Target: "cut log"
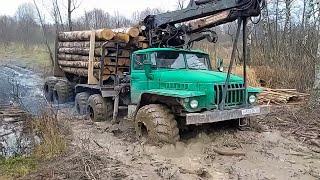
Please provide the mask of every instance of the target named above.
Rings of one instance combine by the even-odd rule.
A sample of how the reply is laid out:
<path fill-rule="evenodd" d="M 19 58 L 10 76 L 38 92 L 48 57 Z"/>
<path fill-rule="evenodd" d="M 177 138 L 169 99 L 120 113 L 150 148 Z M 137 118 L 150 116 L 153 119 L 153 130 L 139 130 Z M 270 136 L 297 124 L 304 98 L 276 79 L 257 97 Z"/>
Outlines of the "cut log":
<path fill-rule="evenodd" d="M 88 41 L 77 41 L 75 42 L 59 42 L 58 45 L 59 48 L 90 48 L 90 42 Z M 105 47 L 108 48 L 115 48 L 116 46 L 115 42 L 107 42 L 109 43 L 103 42 L 96 42 L 95 45 L 96 48 L 101 48 L 104 43 L 106 43 Z M 119 44 L 120 46 L 120 48 L 124 48 L 127 47 L 121 44 Z"/>
<path fill-rule="evenodd" d="M 144 49 L 145 49 L 149 47 L 149 44 L 144 42 L 139 42 L 138 45 L 139 48 Z"/>
<path fill-rule="evenodd" d="M 90 51 L 90 49 L 88 48 L 59 48 L 58 51 L 60 53 L 68 54 L 79 55 L 84 55 L 88 56 Z M 96 56 L 101 56 L 101 51 L 98 47 L 98 49 L 95 49 L 94 54 Z"/>
<path fill-rule="evenodd" d="M 88 62 L 80 61 L 70 61 L 58 60 L 59 65 L 65 67 L 81 68 L 88 68 L 89 64 Z M 100 62 L 94 62 L 93 64 L 96 69 L 100 68 Z"/>
<path fill-rule="evenodd" d="M 140 32 L 139 28 L 134 27 L 130 27 L 128 28 L 123 28 L 113 29 L 113 32 L 120 33 L 124 33 L 130 35 L 128 36 L 135 38 L 133 37 L 138 37 L 140 33 Z"/>
<path fill-rule="evenodd" d="M 77 68 L 65 67 L 61 67 L 61 69 L 65 72 L 72 74 L 78 75 L 79 76 L 88 77 L 88 69 L 86 68 Z"/>
<path fill-rule="evenodd" d="M 59 41 L 88 41 L 90 40 L 91 32 L 92 31 L 73 31 L 71 32 L 63 32 L 59 33 L 58 37 Z M 95 30 L 95 35 L 97 40 L 110 40 L 114 38 L 114 32 L 110 29 L 98 29 L 100 30 Z"/>
<path fill-rule="evenodd" d="M 197 29 L 203 28 L 214 25 L 215 24 L 221 22 L 221 20 L 225 19 L 226 18 L 230 15 L 230 11 L 224 11 L 215 15 L 209 16 L 203 18 L 197 19 L 187 22 L 187 25 L 194 31 L 199 30 Z"/>
<path fill-rule="evenodd" d="M 113 40 L 126 43 L 129 43 L 130 39 L 130 36 L 128 34 L 124 33 L 116 33 L 114 39 Z"/>
<path fill-rule="evenodd" d="M 89 56 L 75 55 L 71 54 L 67 54 L 61 53 L 63 54 L 58 54 L 58 58 L 59 60 L 70 61 L 86 61 L 86 63 L 89 59 Z M 95 58 L 95 61 L 99 61 L 99 58 Z"/>
<path fill-rule="evenodd" d="M 59 42 L 58 45 L 59 48 L 90 48 L 90 43 L 89 41 L 85 41 L 79 42 L 81 41 L 78 41 L 74 42 Z M 104 42 L 96 42 L 95 45 L 96 48 L 100 48 Z"/>

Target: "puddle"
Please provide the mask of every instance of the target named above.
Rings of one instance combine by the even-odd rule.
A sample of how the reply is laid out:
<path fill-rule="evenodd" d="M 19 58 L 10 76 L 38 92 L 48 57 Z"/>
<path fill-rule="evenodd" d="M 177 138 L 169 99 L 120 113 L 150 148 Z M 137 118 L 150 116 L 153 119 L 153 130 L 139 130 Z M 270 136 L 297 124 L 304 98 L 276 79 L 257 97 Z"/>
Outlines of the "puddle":
<path fill-rule="evenodd" d="M 8 157 L 18 155 L 26 155 L 31 153 L 33 148 L 35 144 L 39 143 L 39 138 L 27 132 L 25 125 L 28 118 L 22 118 L 18 116 L 13 116 L 7 115 L 8 111 L 10 112 L 11 108 L 19 106 L 22 109 L 33 115 L 38 115 L 41 113 L 41 109 L 46 105 L 46 102 L 42 90 L 43 78 L 38 74 L 26 69 L 16 66 L 0 66 L 0 136 L 0 156 Z M 17 112 L 12 112 L 13 115 Z M 5 108 L 9 108 L 8 110 Z"/>

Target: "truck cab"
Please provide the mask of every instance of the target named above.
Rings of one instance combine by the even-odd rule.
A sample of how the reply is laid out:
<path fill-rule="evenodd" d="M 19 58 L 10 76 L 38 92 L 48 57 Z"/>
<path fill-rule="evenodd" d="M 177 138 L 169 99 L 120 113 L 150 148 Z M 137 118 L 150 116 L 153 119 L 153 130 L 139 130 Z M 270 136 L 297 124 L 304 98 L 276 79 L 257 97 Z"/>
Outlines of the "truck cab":
<path fill-rule="evenodd" d="M 148 132 L 158 126 L 165 130 L 166 124 L 177 124 L 171 121 L 178 121 L 179 124 L 187 125 L 209 123 L 228 120 L 241 119 L 252 116 L 264 114 L 268 112 L 267 107 L 257 106 L 257 94 L 262 91 L 257 88 L 244 88 L 244 78 L 232 74 L 228 83 L 227 91 L 224 87 L 227 79 L 227 73 L 218 71 L 218 67 L 214 68 L 208 54 L 202 51 L 170 48 L 150 48 L 148 49 L 140 50 L 133 53 L 131 59 L 131 99 L 132 105 L 136 110 L 134 114 L 137 132 L 143 135 L 143 130 Z M 169 140 L 174 141 L 176 134 L 166 135 L 165 141 Z M 151 132 L 155 137 L 166 133 Z M 162 120 L 155 120 L 151 117 L 162 117 Z M 225 100 L 223 103 L 223 92 L 226 91 L 225 96 Z M 175 132 L 175 130 L 167 129 L 166 132 Z M 170 119 L 164 117 L 172 117 Z"/>

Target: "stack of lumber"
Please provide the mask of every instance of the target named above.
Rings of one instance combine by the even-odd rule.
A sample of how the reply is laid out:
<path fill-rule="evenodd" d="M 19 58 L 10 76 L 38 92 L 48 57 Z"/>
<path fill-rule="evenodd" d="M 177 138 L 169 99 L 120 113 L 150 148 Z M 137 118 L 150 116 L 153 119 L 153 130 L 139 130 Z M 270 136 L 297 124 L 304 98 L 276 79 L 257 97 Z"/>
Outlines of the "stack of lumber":
<path fill-rule="evenodd" d="M 91 36 L 93 32 L 91 31 L 83 31 L 61 32 L 58 36 L 57 59 L 60 67 L 63 71 L 75 75 L 87 77 L 90 68 L 89 63 L 90 51 L 94 57 L 93 58 L 94 76 L 99 79 L 99 70 L 101 66 L 100 63 L 102 45 L 107 42 L 104 63 L 105 68 L 104 69 L 103 75 L 104 80 L 108 78 L 117 71 L 120 74 L 129 71 L 130 61 L 130 55 L 132 50 L 147 48 L 146 38 L 140 35 L 140 29 L 136 27 L 130 27 L 132 28 L 112 29 L 105 29 L 93 30 L 95 35 L 93 42 Z M 118 63 L 116 63 L 116 57 L 118 57 Z M 117 52 L 117 45 L 119 45 L 119 49 Z M 115 69 L 117 65 L 118 69 Z"/>
<path fill-rule="evenodd" d="M 299 92 L 295 89 L 274 89 L 264 88 L 262 93 L 258 95 L 260 96 L 258 98 L 259 103 L 264 104 L 274 104 L 278 105 L 285 104 L 295 104 L 304 103 L 309 96 L 309 94 L 301 93 Z"/>

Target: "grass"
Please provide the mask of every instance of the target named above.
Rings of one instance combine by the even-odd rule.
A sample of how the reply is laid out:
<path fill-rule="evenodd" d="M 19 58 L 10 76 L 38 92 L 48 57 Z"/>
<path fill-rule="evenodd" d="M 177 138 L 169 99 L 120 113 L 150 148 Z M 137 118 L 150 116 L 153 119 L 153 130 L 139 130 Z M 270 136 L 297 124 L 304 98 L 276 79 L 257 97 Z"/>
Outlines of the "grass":
<path fill-rule="evenodd" d="M 0 44 L 0 61 L 7 62 L 5 63 L 15 62 L 19 64 L 30 68 L 41 67 L 46 67 L 50 66 L 50 60 L 49 55 L 46 48 L 42 45 L 32 45 L 26 46 L 21 44 L 15 43 L 9 43 L 11 44 L 3 45 L 5 44 Z"/>
<path fill-rule="evenodd" d="M 30 173 L 35 170 L 36 170 L 37 166 L 38 163 L 34 157 L 24 157 L 20 156 L 18 157 L 13 157 L 6 159 L 2 157 L 1 159 L 0 157 L 0 179 L 10 179 L 20 177 L 22 177 Z"/>
<path fill-rule="evenodd" d="M 69 128 L 64 121 L 58 121 L 56 117 L 48 114 L 45 114 L 41 116 L 33 119 L 33 120 L 26 124 L 27 129 L 33 134 L 37 134 L 41 138 L 42 142 L 38 145 L 36 145 L 34 149 L 32 154 L 28 156 L 19 156 L 7 158 L 0 157 L 0 179 L 11 179 L 23 177 L 37 170 L 41 165 L 47 161 L 59 156 L 64 153 L 67 149 L 67 142 L 65 136 L 69 135 Z"/>
<path fill-rule="evenodd" d="M 44 160 L 48 160 L 58 156 L 59 155 L 67 150 L 67 146 L 66 139 L 64 138 L 67 133 L 68 135 L 68 129 L 63 122 L 58 122 L 58 120 L 54 117 L 47 114 L 44 115 L 40 117 L 42 118 L 38 118 L 32 121 L 32 126 L 33 132 L 41 136 L 42 142 L 40 145 L 36 146 L 33 152 L 33 155 L 38 158 Z"/>

